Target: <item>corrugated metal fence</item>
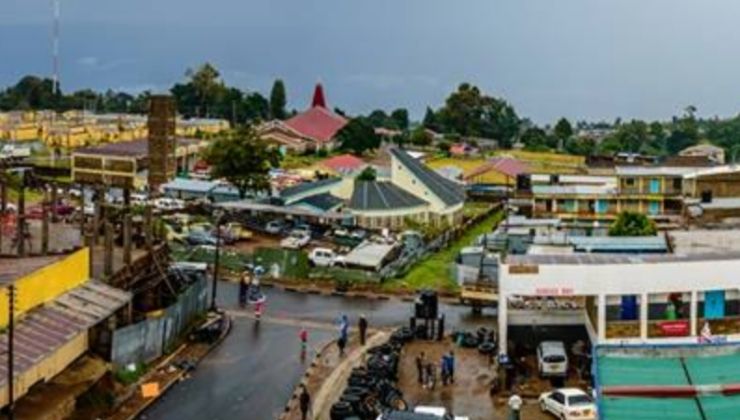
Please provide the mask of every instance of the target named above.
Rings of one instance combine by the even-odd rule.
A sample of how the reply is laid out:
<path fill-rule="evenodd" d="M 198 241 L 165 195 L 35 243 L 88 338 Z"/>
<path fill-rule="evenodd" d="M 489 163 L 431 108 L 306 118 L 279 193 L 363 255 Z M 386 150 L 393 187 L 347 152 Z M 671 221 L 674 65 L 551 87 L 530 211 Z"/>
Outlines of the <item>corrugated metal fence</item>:
<path fill-rule="evenodd" d="M 166 352 L 174 347 L 178 338 L 195 318 L 207 309 L 207 282 L 205 278 L 200 278 L 181 294 L 177 302 L 164 310 L 159 317 L 150 319 L 116 330 L 113 335 L 112 346 L 112 362 L 119 367 L 132 363 L 147 363 L 161 356 Z"/>

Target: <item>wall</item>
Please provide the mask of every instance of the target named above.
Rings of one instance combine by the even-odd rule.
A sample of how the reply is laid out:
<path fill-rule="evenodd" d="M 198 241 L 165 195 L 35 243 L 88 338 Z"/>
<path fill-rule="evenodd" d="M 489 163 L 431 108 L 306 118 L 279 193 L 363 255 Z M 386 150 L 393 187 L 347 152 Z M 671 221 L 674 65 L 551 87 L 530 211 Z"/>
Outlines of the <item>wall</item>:
<path fill-rule="evenodd" d="M 16 316 L 21 315 L 36 307 L 57 297 L 89 280 L 89 252 L 87 248 L 83 248 L 57 262 L 50 264 L 15 281 L 17 297 L 16 302 Z M 8 324 L 8 304 L 7 299 L 0 299 L 0 329 Z M 7 296 L 7 287 L 1 287 L 0 296 Z"/>
<path fill-rule="evenodd" d="M 195 318 L 206 311 L 208 301 L 207 282 L 205 278 L 201 278 L 180 295 L 176 303 L 165 309 L 151 314 L 149 319 L 117 330 L 113 333 L 111 358 L 114 365 L 120 367 L 132 363 L 144 363 L 149 362 L 172 350 L 183 332 L 187 329 Z"/>
<path fill-rule="evenodd" d="M 430 209 L 434 212 L 440 213 L 448 210 L 446 204 L 440 199 L 428 188 L 419 180 L 394 156 L 392 158 L 391 177 L 393 184 L 401 188 L 430 203 Z"/>
<path fill-rule="evenodd" d="M 28 370 L 16 376 L 14 384 L 14 399 L 16 401 L 27 393 L 29 388 L 40 381 L 47 381 L 60 373 L 75 360 L 87 351 L 88 338 L 87 331 L 84 331 L 59 348 L 53 353 Z M 8 404 L 8 392 L 7 385 L 0 387 L 0 408 Z"/>
<path fill-rule="evenodd" d="M 510 274 L 510 264 L 503 264 L 500 273 L 501 293 L 528 295 L 534 296 L 544 294 L 537 291 L 553 290 L 558 291 L 555 295 L 587 295 L 612 294 L 616 295 L 650 293 L 669 293 L 677 291 L 733 289 L 738 289 L 737 275 L 740 271 L 740 259 L 685 261 L 646 263 L 614 264 L 544 264 L 528 266 L 537 270 L 538 274 Z"/>

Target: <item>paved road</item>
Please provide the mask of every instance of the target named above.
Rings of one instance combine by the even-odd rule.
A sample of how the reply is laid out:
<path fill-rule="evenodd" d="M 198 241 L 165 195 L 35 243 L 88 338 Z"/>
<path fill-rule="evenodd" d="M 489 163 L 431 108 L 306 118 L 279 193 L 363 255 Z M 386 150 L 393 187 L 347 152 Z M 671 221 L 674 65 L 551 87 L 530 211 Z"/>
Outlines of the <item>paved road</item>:
<path fill-rule="evenodd" d="M 144 419 L 227 419 L 237 418 L 258 420 L 275 418 L 281 410 L 314 354 L 312 350 L 301 362 L 297 337 L 301 320 L 310 325 L 334 323 L 340 313 L 347 313 L 353 321 L 363 312 L 368 318 L 371 326 L 391 326 L 407 324 L 412 304 L 396 300 L 380 301 L 298 294 L 269 289 L 266 316 L 285 320 L 285 322 L 271 322 L 267 319 L 259 325 L 246 316 L 236 316 L 233 331 L 223 344 L 207 357 L 194 373 L 193 377 L 177 386 L 145 413 Z M 472 328 L 482 324 L 495 325 L 495 319 L 492 315 L 473 316 L 467 308 L 441 305 L 441 310 L 446 314 L 449 328 Z M 219 299 L 221 306 L 236 311 L 237 289 L 235 284 L 221 283 L 219 287 Z M 309 328 L 312 345 L 318 347 L 333 337 L 334 331 L 316 327 Z"/>

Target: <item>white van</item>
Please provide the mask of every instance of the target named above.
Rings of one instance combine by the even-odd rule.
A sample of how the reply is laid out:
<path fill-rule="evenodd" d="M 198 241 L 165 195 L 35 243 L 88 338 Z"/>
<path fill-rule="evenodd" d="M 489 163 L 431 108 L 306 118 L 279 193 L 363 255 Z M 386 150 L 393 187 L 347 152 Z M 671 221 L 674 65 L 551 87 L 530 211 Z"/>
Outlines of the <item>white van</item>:
<path fill-rule="evenodd" d="M 568 369 L 568 359 L 563 342 L 559 341 L 542 341 L 537 348 L 537 355 L 539 372 L 541 377 L 566 377 Z"/>

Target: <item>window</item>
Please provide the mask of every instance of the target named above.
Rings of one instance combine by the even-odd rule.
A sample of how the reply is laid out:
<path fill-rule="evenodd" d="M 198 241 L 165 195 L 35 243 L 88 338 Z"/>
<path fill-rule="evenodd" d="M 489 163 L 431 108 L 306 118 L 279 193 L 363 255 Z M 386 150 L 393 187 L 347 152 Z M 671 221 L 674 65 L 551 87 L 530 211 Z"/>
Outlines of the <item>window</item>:
<path fill-rule="evenodd" d="M 682 188 L 682 179 L 680 178 L 674 178 L 673 181 L 673 188 L 676 190 L 681 190 Z"/>
<path fill-rule="evenodd" d="M 563 394 L 559 392 L 555 392 L 549 397 L 553 400 L 559 403 L 559 404 L 563 404 L 565 403 L 565 399 Z"/>
<path fill-rule="evenodd" d="M 625 181 L 625 185 L 629 187 L 631 187 L 635 185 L 635 179 L 633 178 L 626 178 Z"/>

